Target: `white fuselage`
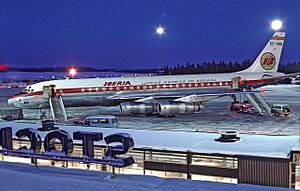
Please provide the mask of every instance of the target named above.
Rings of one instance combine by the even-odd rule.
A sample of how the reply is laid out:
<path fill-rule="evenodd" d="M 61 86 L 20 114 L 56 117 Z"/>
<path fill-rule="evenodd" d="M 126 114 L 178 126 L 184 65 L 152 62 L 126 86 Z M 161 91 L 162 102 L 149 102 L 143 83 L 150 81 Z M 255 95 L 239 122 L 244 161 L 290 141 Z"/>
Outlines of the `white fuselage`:
<path fill-rule="evenodd" d="M 260 86 L 267 83 L 271 83 L 280 79 L 285 75 L 281 73 L 237 73 L 208 74 L 194 75 L 179 75 L 157 76 L 122 77 L 106 78 L 72 79 L 45 81 L 28 86 L 23 92 L 9 99 L 8 103 L 21 108 L 48 108 L 49 104 L 48 100 L 49 96 L 45 95 L 44 88 L 51 85 L 56 87 L 56 94 L 61 95 L 61 96 L 66 107 L 87 106 L 99 105 L 108 106 L 116 105 L 126 101 L 126 97 L 130 97 L 143 98 L 152 96 L 167 95 L 173 96 L 177 94 L 184 95 L 194 94 L 202 92 L 208 93 L 213 92 L 224 91 L 232 89 L 232 80 L 236 77 L 240 76 L 244 84 L 255 86 Z"/>

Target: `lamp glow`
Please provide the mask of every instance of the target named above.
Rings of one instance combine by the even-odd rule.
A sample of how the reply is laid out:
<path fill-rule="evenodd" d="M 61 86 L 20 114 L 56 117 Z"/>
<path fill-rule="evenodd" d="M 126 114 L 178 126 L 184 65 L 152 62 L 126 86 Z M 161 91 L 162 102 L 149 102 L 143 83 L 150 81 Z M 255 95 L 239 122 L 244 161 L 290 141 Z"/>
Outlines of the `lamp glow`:
<path fill-rule="evenodd" d="M 77 69 L 75 68 L 70 68 L 69 71 L 69 75 L 73 76 L 72 77 L 76 75 L 77 73 Z"/>
<path fill-rule="evenodd" d="M 158 35 L 162 35 L 165 34 L 165 29 L 162 27 L 158 27 L 157 29 L 156 27 L 156 32 Z"/>
<path fill-rule="evenodd" d="M 282 28 L 282 21 L 280 20 L 275 20 L 273 21 L 272 21 L 271 25 L 272 29 L 274 29 L 276 31 Z"/>

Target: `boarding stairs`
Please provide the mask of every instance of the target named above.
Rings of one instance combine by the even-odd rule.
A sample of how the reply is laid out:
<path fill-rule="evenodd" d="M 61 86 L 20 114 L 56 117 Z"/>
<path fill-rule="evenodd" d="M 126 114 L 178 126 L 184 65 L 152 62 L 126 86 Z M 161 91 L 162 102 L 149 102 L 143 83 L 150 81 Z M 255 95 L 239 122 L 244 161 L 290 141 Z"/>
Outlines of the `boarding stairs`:
<path fill-rule="evenodd" d="M 257 112 L 261 115 L 271 114 L 271 108 L 264 99 L 259 93 L 248 93 L 250 94 L 245 94 L 246 99 L 249 101 L 256 111 Z"/>
<path fill-rule="evenodd" d="M 58 96 L 54 97 L 49 96 L 49 101 L 50 109 L 53 119 L 60 121 L 64 121 L 67 120 L 67 116 L 64 105 L 61 94 L 60 96 L 59 94 Z"/>

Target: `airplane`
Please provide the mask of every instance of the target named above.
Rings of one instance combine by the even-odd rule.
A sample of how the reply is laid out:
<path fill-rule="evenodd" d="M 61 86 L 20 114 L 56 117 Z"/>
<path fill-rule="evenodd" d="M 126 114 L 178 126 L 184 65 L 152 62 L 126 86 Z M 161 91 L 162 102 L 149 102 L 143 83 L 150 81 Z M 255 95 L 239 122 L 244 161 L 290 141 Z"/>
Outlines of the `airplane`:
<path fill-rule="evenodd" d="M 232 96 L 251 92 L 254 88 L 274 83 L 281 80 L 287 76 L 283 73 L 278 73 L 278 68 L 285 36 L 285 32 L 275 32 L 251 66 L 244 70 L 238 72 L 211 74 L 181 75 L 149 76 L 127 77 L 99 78 L 75 79 L 51 80 L 29 85 L 20 93 L 8 99 L 8 104 L 12 105 L 19 108 L 42 109 L 50 107 L 49 98 L 53 98 L 60 97 L 65 107 L 98 106 L 115 106 L 120 105 L 120 113 L 128 115 L 141 114 L 158 114 L 162 116 L 173 116 L 180 113 L 198 113 L 204 108 L 203 103 L 223 96 Z"/>

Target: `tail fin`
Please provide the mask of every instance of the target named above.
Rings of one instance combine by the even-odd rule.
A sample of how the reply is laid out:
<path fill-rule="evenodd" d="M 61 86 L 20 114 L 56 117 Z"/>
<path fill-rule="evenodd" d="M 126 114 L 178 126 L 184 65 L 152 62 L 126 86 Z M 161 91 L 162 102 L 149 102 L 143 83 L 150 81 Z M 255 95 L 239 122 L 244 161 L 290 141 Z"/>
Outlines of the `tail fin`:
<path fill-rule="evenodd" d="M 251 66 L 245 70 L 241 71 L 242 72 L 277 72 L 279 64 L 281 54 L 285 36 L 285 32 L 276 32 L 266 45 L 262 51 Z"/>

